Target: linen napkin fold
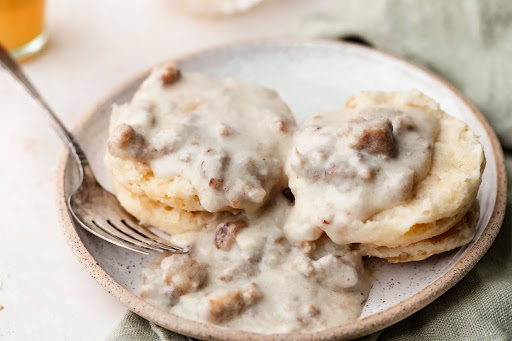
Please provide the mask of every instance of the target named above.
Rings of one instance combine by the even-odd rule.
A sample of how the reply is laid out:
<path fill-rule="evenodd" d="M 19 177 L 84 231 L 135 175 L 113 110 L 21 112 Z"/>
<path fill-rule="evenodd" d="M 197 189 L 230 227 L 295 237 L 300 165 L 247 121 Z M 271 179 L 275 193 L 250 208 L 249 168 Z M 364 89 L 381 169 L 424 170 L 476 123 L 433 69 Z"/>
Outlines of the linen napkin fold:
<path fill-rule="evenodd" d="M 150 322 L 130 311 L 127 311 L 117 326 L 112 332 L 107 340 L 112 341 L 190 341 L 194 339 L 173 332 L 158 326 L 154 323 Z"/>
<path fill-rule="evenodd" d="M 293 29 L 293 35 L 362 41 L 381 49 L 417 62 L 439 74 L 457 87 L 482 110 L 497 132 L 506 151 L 511 152 L 506 158 L 508 180 L 512 183 L 512 1 L 504 0 L 442 0 L 420 1 L 396 0 L 363 1 L 358 0 L 336 0 L 320 12 L 311 14 L 297 22 Z M 364 338 L 365 341 L 384 340 L 508 340 L 512 339 L 512 218 L 508 213 L 497 239 L 483 258 L 468 275 L 440 298 L 410 317 L 384 330 Z M 157 326 L 128 311 L 107 340 L 112 341 L 184 341 L 188 338 Z M 509 195 L 508 206 L 512 204 L 512 199 Z"/>
<path fill-rule="evenodd" d="M 301 36 L 339 39 L 356 36 L 370 42 L 373 46 L 421 64 L 439 74 L 464 93 L 486 116 L 498 134 L 504 147 L 512 149 L 512 101 L 508 93 L 512 88 L 512 2 L 508 0 L 436 0 L 424 1 L 390 0 L 369 1 L 353 0 L 336 0 L 322 12 L 315 13 L 300 20 L 294 26 L 293 33 Z"/>

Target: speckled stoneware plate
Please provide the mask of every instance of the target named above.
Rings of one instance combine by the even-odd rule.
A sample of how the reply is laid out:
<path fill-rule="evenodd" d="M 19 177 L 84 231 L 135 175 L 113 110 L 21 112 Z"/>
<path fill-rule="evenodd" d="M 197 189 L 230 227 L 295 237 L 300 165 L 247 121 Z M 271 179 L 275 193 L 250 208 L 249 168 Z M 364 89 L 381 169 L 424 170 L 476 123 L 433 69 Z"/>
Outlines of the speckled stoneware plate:
<path fill-rule="evenodd" d="M 195 53 L 174 60 L 183 71 L 198 71 L 216 77 L 234 77 L 276 89 L 290 106 L 299 122 L 319 111 L 334 109 L 343 106 L 347 98 L 361 90 L 403 91 L 415 88 L 438 101 L 446 112 L 468 123 L 471 129 L 479 136 L 484 147 L 487 164 L 478 196 L 481 212 L 477 235 L 472 243 L 462 248 L 416 263 L 392 264 L 376 259 L 369 260 L 368 264 L 375 274 L 375 281 L 361 318 L 353 323 L 312 333 L 277 335 L 266 335 L 236 331 L 184 319 L 158 309 L 137 297 L 138 288 L 141 282 L 141 271 L 152 257 L 129 252 L 105 242 L 86 232 L 74 224 L 65 204 L 65 200 L 76 183 L 77 174 L 67 152 L 63 153 L 58 172 L 58 205 L 65 234 L 78 259 L 101 285 L 131 310 L 157 324 L 177 332 L 202 339 L 245 340 L 332 340 L 348 339 L 368 334 L 397 322 L 425 306 L 445 292 L 465 275 L 488 249 L 498 232 L 503 218 L 506 194 L 506 182 L 502 152 L 498 140 L 487 122 L 474 106 L 449 84 L 426 70 L 405 61 L 373 49 L 351 44 L 322 41 L 259 41 L 233 44 Z M 105 187 L 110 188 L 109 177 L 103 163 L 111 105 L 128 101 L 148 72 L 144 72 L 128 81 L 93 108 L 76 128 L 75 135 L 87 153 L 95 173 Z"/>

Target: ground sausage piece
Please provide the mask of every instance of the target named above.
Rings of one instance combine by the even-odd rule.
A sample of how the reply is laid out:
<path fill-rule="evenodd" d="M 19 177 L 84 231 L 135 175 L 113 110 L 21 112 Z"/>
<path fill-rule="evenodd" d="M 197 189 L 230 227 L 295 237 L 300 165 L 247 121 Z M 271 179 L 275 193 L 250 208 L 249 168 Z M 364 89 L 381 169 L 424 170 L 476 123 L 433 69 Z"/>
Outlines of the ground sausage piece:
<path fill-rule="evenodd" d="M 300 247 L 304 253 L 305 254 L 309 257 L 311 257 L 313 253 L 316 249 L 316 245 L 315 241 L 303 241 L 305 242 L 301 242 Z"/>
<path fill-rule="evenodd" d="M 315 280 L 323 286 L 330 288 L 332 290 L 340 290 L 350 288 L 357 284 L 359 280 L 357 270 L 352 265 L 345 262 L 341 257 L 337 257 L 331 254 L 328 254 L 312 262 L 314 270 L 313 272 Z M 340 274 L 337 276 L 332 276 L 333 273 Z"/>
<path fill-rule="evenodd" d="M 412 117 L 403 114 L 396 116 L 393 120 L 393 124 L 394 130 L 399 132 L 402 131 L 411 131 L 415 129 L 415 127 L 414 123 L 411 118 Z"/>
<path fill-rule="evenodd" d="M 373 169 L 368 168 L 360 172 L 360 177 L 364 180 L 372 180 L 374 179 L 376 174 L 375 175 L 375 170 Z"/>
<path fill-rule="evenodd" d="M 332 176 L 336 174 L 337 172 L 338 166 L 334 164 L 332 165 L 330 165 L 324 172 L 325 177 L 327 178 Z"/>
<path fill-rule="evenodd" d="M 242 313 L 262 298 L 262 294 L 256 284 L 253 283 L 241 289 L 228 294 L 224 296 L 222 296 L 209 300 L 209 321 L 213 323 L 218 323 L 230 320 Z"/>
<path fill-rule="evenodd" d="M 147 153 L 147 143 L 145 138 L 134 130 L 130 125 L 124 124 L 120 124 L 114 128 L 108 143 L 108 149 L 111 155 L 123 158 L 135 158 L 139 159 L 145 157 Z"/>
<path fill-rule="evenodd" d="M 315 269 L 313 263 L 313 261 L 309 255 L 305 252 L 301 252 L 291 259 L 289 266 L 294 270 L 306 277 L 310 277 L 315 274 Z"/>
<path fill-rule="evenodd" d="M 176 66 L 170 65 L 166 67 L 164 72 L 161 76 L 162 84 L 165 85 L 170 85 L 177 81 L 180 78 L 181 74 L 180 70 L 175 67 Z"/>
<path fill-rule="evenodd" d="M 297 320 L 300 324 L 306 325 L 312 321 L 315 317 L 319 316 L 321 312 L 316 306 L 310 304 L 302 307 L 297 313 L 298 313 Z"/>
<path fill-rule="evenodd" d="M 168 286 L 167 286 L 162 289 L 162 293 L 168 298 L 169 302 L 169 304 L 173 305 L 177 304 L 180 298 L 184 293 L 178 288 L 174 285 L 170 285 Z"/>
<path fill-rule="evenodd" d="M 205 284 L 207 275 L 205 268 L 194 260 L 187 254 L 174 254 L 163 259 L 161 263 L 161 268 L 164 274 L 166 284 L 174 287 L 174 290 L 178 291 L 181 295 L 191 292 L 195 292 Z"/>
<path fill-rule="evenodd" d="M 203 159 L 200 164 L 202 174 L 208 183 L 209 187 L 213 189 L 218 191 L 223 190 L 224 183 L 224 179 L 226 168 L 229 162 L 229 158 L 226 152 L 222 151 L 217 151 L 211 148 L 207 148 L 203 153 Z"/>
<path fill-rule="evenodd" d="M 360 134 L 356 137 L 356 141 L 349 147 L 359 150 L 364 150 L 371 154 L 378 154 L 390 157 L 396 157 L 397 151 L 393 135 L 393 125 L 389 119 L 385 119 L 364 128 Z"/>
<path fill-rule="evenodd" d="M 222 188 L 224 180 L 221 178 L 210 178 L 209 183 L 209 187 L 210 187 L 216 190 L 220 190 Z"/>
<path fill-rule="evenodd" d="M 283 121 L 279 121 L 278 124 L 279 130 L 284 133 L 287 133 L 288 131 L 286 123 Z"/>
<path fill-rule="evenodd" d="M 218 225 L 215 232 L 214 243 L 216 248 L 226 251 L 230 250 L 232 246 L 236 239 L 236 236 L 240 228 L 246 227 L 248 225 L 243 221 L 238 221 L 236 222 L 224 222 Z"/>

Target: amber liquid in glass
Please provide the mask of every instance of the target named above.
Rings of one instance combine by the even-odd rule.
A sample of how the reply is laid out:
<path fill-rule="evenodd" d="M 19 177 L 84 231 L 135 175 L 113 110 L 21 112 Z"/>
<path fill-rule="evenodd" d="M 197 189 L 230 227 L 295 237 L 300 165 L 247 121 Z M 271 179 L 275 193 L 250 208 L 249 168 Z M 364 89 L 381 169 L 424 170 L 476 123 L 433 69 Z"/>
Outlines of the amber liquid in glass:
<path fill-rule="evenodd" d="M 14 50 L 19 48 L 30 42 L 41 34 L 43 30 L 44 6 L 44 0 L 0 0 L 0 43 L 9 50 Z"/>

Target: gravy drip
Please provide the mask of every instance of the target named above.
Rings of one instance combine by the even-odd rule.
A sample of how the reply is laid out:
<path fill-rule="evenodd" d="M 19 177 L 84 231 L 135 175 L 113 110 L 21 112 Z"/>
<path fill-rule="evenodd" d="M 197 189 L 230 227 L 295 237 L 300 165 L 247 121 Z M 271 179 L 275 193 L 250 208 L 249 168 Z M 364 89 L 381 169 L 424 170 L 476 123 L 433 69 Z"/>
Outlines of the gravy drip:
<path fill-rule="evenodd" d="M 247 215 L 234 217 L 233 221 L 223 223 L 218 226 L 209 226 L 205 230 L 172 236 L 172 242 L 190 249 L 189 254 L 168 256 L 157 260 L 144 271 L 141 297 L 161 308 L 190 319 L 217 324 L 231 328 L 263 333 L 286 333 L 295 331 L 318 330 L 347 323 L 360 317 L 369 289 L 369 283 L 364 273 L 362 258 L 358 252 L 352 251 L 348 245 L 336 245 L 326 237 L 314 242 L 292 244 L 285 239 L 282 227 L 291 206 L 284 197 L 278 196 L 261 215 Z M 227 229 L 235 233 L 225 233 L 226 226 L 233 226 Z"/>
<path fill-rule="evenodd" d="M 363 222 L 379 212 L 393 207 L 411 197 L 414 184 L 422 180 L 430 172 L 434 142 L 439 130 L 437 117 L 418 109 L 410 108 L 371 107 L 360 109 L 344 109 L 318 114 L 307 120 L 301 129 L 295 133 L 292 147 L 285 167 L 289 180 L 289 186 L 295 197 L 295 204 L 284 227 L 286 235 L 290 240 L 301 241 L 318 239 L 325 231 L 333 241 L 339 244 L 347 244 L 356 242 L 345 237 L 344 232 L 352 227 L 354 223 Z"/>

